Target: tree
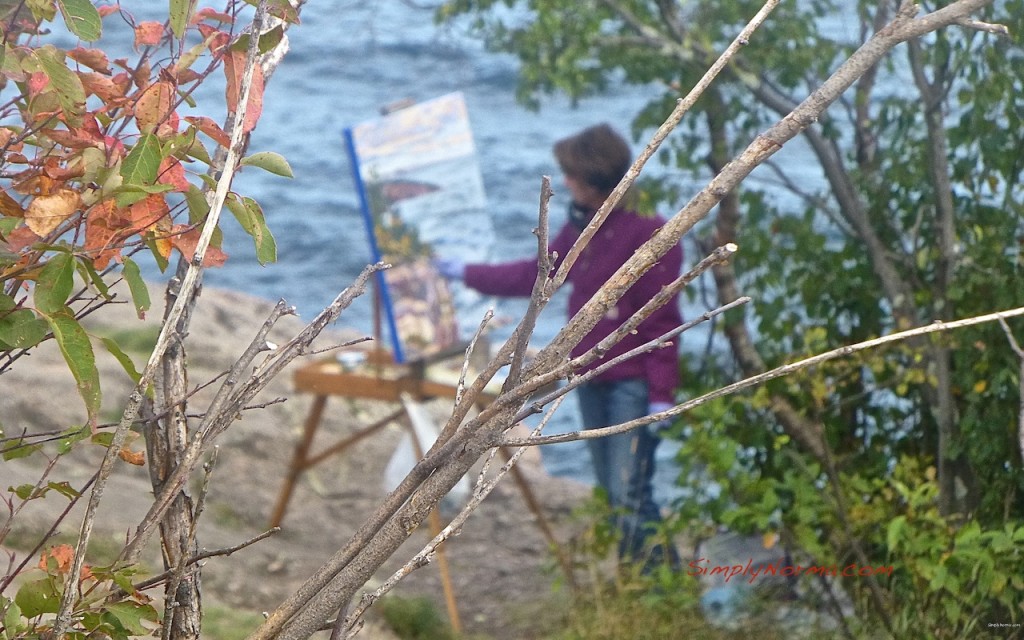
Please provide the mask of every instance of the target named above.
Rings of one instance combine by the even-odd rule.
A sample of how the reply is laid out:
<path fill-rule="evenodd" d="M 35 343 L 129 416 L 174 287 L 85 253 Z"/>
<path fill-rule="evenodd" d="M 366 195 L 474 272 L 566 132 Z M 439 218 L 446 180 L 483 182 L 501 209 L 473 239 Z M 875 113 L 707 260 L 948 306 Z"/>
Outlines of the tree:
<path fill-rule="evenodd" d="M 194 425 L 183 410 L 180 346 L 205 262 L 215 256 L 216 224 L 224 203 L 254 236 L 258 259 L 272 258 L 272 242 L 256 203 L 230 194 L 231 176 L 239 161 L 286 173 L 283 161 L 270 155 L 240 159 L 263 81 L 284 45 L 284 28 L 265 13 L 294 23 L 298 12 L 288 3 L 262 1 L 248 34 L 222 30 L 215 25 L 235 25 L 239 4 L 230 3 L 228 12 L 197 11 L 187 2 L 172 1 L 168 29 L 156 23 L 133 24 L 140 45 L 166 43 L 171 63 L 126 65 L 125 88 L 98 95 L 94 128 L 87 116 L 89 75 L 64 63 L 68 58 L 52 45 L 4 49 L 19 62 L 10 79 L 20 89 L 8 117 L 29 119 L 10 139 L 40 149 L 35 158 L 27 158 L 26 191 L 14 191 L 4 210 L 7 276 L 3 339 L 8 367 L 21 352 L 50 336 L 63 346 L 93 421 L 97 393 L 88 338 L 82 339 L 78 317 L 105 299 L 104 267 L 126 261 L 124 242 L 131 241 L 166 259 L 172 246 L 185 257 L 168 286 L 169 303 L 161 337 L 112 436 L 94 487 L 76 551 L 43 557 L 52 577 L 22 599 L 2 599 L 6 620 L 24 618 L 28 633 L 46 632 L 55 637 L 99 623 L 101 633 L 122 637 L 141 634 L 139 619 L 156 616 L 137 595 L 138 585 L 132 581 L 132 564 L 158 527 L 168 569 L 167 600 L 184 606 L 166 611 L 163 620 L 165 637 L 197 637 L 201 620 L 197 578 L 191 563 L 195 507 L 183 492 L 200 459 L 258 390 L 290 360 L 306 352 L 313 337 L 345 308 L 379 264 L 370 267 L 297 337 L 276 349 L 266 342 L 266 332 L 288 308 L 281 303 L 225 378 L 219 394 Z M 525 350 L 537 316 L 593 232 L 636 177 L 647 160 L 719 72 L 744 74 L 730 65 L 776 2 L 769 2 L 717 60 L 705 58 L 711 69 L 661 128 L 555 275 L 547 272 L 547 181 L 542 184 L 538 246 L 540 270 L 530 308 L 513 335 L 478 378 L 468 382 L 438 441 L 357 533 L 253 634 L 252 638 L 303 638 L 330 624 L 336 636 L 357 630 L 362 612 L 382 591 L 367 595 L 354 611 L 349 606 L 356 594 L 478 459 L 500 444 L 535 445 L 549 440 L 535 436 L 521 442 L 507 439 L 505 430 L 562 397 L 576 383 L 538 401 L 530 397 L 549 383 L 570 378 L 577 368 L 602 356 L 603 350 L 704 270 L 730 260 L 736 246 L 726 242 L 590 353 L 570 360 L 567 354 L 626 289 L 760 164 L 822 116 L 825 108 L 899 44 L 963 21 L 989 3 L 982 0 L 962 0 L 919 18 L 907 6 L 849 57 L 849 61 L 741 152 L 643 248 L 538 356 L 527 363 Z M 103 497 L 103 486 L 124 446 L 129 430 L 143 406 L 152 406 L 144 417 L 156 491 L 155 502 L 110 570 L 81 574 L 95 506 Z M 201 117 L 188 122 L 186 138 L 179 140 L 180 76 L 206 51 L 211 70 L 221 63 L 227 72 L 228 125 L 222 129 Z M 71 31 L 81 37 L 96 37 L 99 12 L 89 3 L 66 0 L 59 5 Z M 175 179 L 174 162 L 193 157 L 211 168 L 206 201 L 195 196 L 202 191 Z M 485 384 L 505 365 L 511 370 L 499 398 L 476 417 L 466 418 Z M 57 17 L 43 6 L 29 23 L 19 22 L 23 5 L 11 2 L 6 32 L 32 38 L 39 21 Z M 829 457 L 829 442 L 801 424 L 786 426 L 813 455 Z M 574 6 L 564 14 L 582 21 L 569 35 L 584 37 L 603 14 Z M 180 39 L 193 19 L 202 38 L 195 48 L 185 52 Z M 204 154 L 194 141 L 200 131 L 222 146 L 224 154 Z M 74 270 L 80 269 L 99 297 L 74 292 Z M 55 219 L 59 224 L 40 235 L 29 223 Z M 68 441 L 90 436 L 89 425 L 67 431 Z M 174 228 L 172 212 L 193 217 L 186 228 Z M 676 337 L 685 326 L 642 348 L 651 350 Z M 581 87 L 588 86 L 567 67 L 553 67 Z M 18 499 L 29 499 L 48 486 L 45 478 Z M 739 305 L 742 299 L 705 314 L 707 319 Z M 600 78 L 599 68 L 584 69 L 587 83 Z M 98 144 L 108 153 L 88 164 Z M 26 280 L 34 283 L 31 299 L 21 287 Z M 593 44 L 593 37 L 560 43 Z M 691 402 L 664 414 L 678 416 Z M 117 272 L 134 282 L 130 267 Z M 935 326 L 914 335 L 938 332 Z"/>
<path fill-rule="evenodd" d="M 754 292 L 755 303 L 730 315 L 721 327 L 731 349 L 687 386 L 696 395 L 738 376 L 752 376 L 777 367 L 797 356 L 850 344 L 892 331 L 1020 305 L 1022 213 L 1020 149 L 1022 4 L 1012 2 L 978 3 L 976 17 L 959 19 L 959 26 L 915 37 L 872 61 L 833 106 L 802 130 L 803 153 L 764 163 L 761 182 L 723 193 L 715 216 L 694 241 L 704 250 L 733 241 L 741 247 L 736 260 L 713 268 L 719 304 Z M 819 557 L 892 553 L 900 543 L 901 508 L 863 513 L 882 489 L 871 483 L 916 469 L 915 484 L 935 465 L 938 511 L 955 524 L 971 517 L 983 527 L 1020 529 L 1022 488 L 1019 358 L 1011 328 L 990 326 L 840 361 L 767 385 L 750 398 L 720 403 L 692 414 L 693 432 L 681 457 L 685 469 L 709 468 L 723 495 L 701 506 L 716 521 L 742 528 L 780 528 L 789 541 Z M 678 3 L 619 0 L 521 2 L 504 11 L 492 0 L 455 0 L 446 4 L 444 18 L 468 14 L 471 25 L 492 48 L 515 53 L 522 63 L 520 98 L 536 106 L 542 93 L 563 92 L 578 100 L 635 85 L 658 95 L 633 123 L 636 133 L 658 126 L 683 89 L 692 86 L 761 2 Z M 882 36 L 919 8 L 911 2 L 782 3 L 742 55 L 734 59 L 659 151 L 664 164 L 698 175 L 724 176 L 736 166 L 730 159 L 751 140 L 775 141 L 761 132 L 819 93 L 852 50 Z M 678 200 L 681 187 L 664 178 L 647 185 L 650 200 Z M 932 567 L 910 570 L 930 592 L 944 590 Z M 834 496 L 824 505 L 813 495 L 820 481 L 829 481 Z M 999 598 L 1007 575 L 980 579 Z M 962 3 L 942 2 L 933 15 L 962 8 Z M 886 619 L 880 588 L 874 588 L 875 609 Z"/>

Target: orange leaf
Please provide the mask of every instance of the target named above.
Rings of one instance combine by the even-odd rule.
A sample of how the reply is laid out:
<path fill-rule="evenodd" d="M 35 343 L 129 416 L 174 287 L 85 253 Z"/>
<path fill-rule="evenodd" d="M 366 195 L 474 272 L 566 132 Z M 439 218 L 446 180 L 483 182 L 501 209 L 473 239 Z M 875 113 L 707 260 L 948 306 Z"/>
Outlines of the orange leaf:
<path fill-rule="evenodd" d="M 121 10 L 118 5 L 99 5 L 97 9 L 101 17 L 105 17 Z"/>
<path fill-rule="evenodd" d="M 224 67 L 227 80 L 226 97 L 229 112 L 237 112 L 239 105 L 241 87 L 245 68 L 246 56 L 245 52 L 231 52 L 225 57 Z M 254 66 L 248 104 L 243 125 L 243 132 L 248 133 L 254 129 L 262 111 L 264 87 L 264 77 L 261 68 L 258 64 Z"/>
<path fill-rule="evenodd" d="M 145 452 L 134 452 L 126 448 L 122 448 L 118 454 L 119 458 L 128 463 L 137 466 L 145 466 Z"/>
<path fill-rule="evenodd" d="M 151 194 L 142 200 L 131 205 L 128 209 L 129 223 L 133 233 L 140 233 L 155 225 L 157 221 L 169 214 L 169 208 L 162 194 Z"/>
<path fill-rule="evenodd" d="M 25 212 L 19 203 L 6 192 L 6 190 L 0 189 L 0 215 L 11 217 L 24 217 Z"/>
<path fill-rule="evenodd" d="M 12 252 L 19 253 L 24 249 L 39 241 L 41 238 L 34 233 L 28 226 L 21 226 L 6 235 L 6 240 L 9 247 Z"/>
<path fill-rule="evenodd" d="M 172 156 L 167 156 L 161 162 L 157 180 L 158 183 L 172 185 L 175 191 L 184 193 L 189 190 L 190 185 L 187 180 L 184 167 L 180 161 Z"/>
<path fill-rule="evenodd" d="M 121 230 L 128 227 L 127 212 L 117 207 L 114 200 L 110 199 L 102 202 L 92 207 L 87 214 L 86 222 L 84 250 L 93 257 L 93 263 L 96 269 L 102 269 L 106 267 L 111 259 L 117 259 L 120 255 L 120 247 L 118 239 Z"/>
<path fill-rule="evenodd" d="M 103 50 L 94 48 L 88 49 L 81 47 L 77 47 L 68 52 L 68 56 L 83 65 L 89 68 L 108 75 L 111 71 L 109 61 L 107 55 Z"/>
<path fill-rule="evenodd" d="M 98 73 L 80 73 L 78 74 L 87 95 L 95 95 L 106 103 L 125 98 L 126 82 L 119 83 L 114 79 Z M 126 81 L 128 80 L 127 74 L 118 74 L 118 77 Z"/>
<path fill-rule="evenodd" d="M 152 46 L 160 45 L 159 44 L 165 33 L 165 29 L 162 23 L 154 21 L 146 21 L 138 24 L 135 30 L 135 47 Z"/>
<path fill-rule="evenodd" d="M 134 110 L 140 129 L 145 132 L 151 132 L 158 125 L 166 121 L 171 113 L 176 88 L 168 81 L 160 81 L 149 86 L 142 92 L 136 103 Z"/>
<path fill-rule="evenodd" d="M 230 138 L 217 123 L 210 118 L 205 116 L 190 116 L 185 118 L 186 121 L 193 125 L 216 142 L 226 148 L 230 146 Z"/>
<path fill-rule="evenodd" d="M 207 19 L 218 21 L 222 23 L 233 23 L 234 19 L 228 14 L 221 12 L 219 12 L 212 8 L 206 7 L 207 8 L 202 8 L 195 12 L 191 22 L 195 24 Z"/>
<path fill-rule="evenodd" d="M 52 194 L 35 196 L 25 213 L 26 222 L 33 232 L 42 237 L 46 236 L 77 211 L 81 206 L 81 199 L 78 193 L 70 189 L 59 189 Z"/>
<path fill-rule="evenodd" d="M 61 573 L 67 573 L 71 567 L 74 555 L 74 550 L 69 544 L 60 544 L 42 552 L 39 564 L 39 568 L 46 572 L 49 558 L 56 560 L 57 570 Z"/>
<path fill-rule="evenodd" d="M 172 244 L 190 261 L 194 258 L 201 232 L 199 227 L 190 228 L 185 225 L 175 225 L 173 229 Z M 218 248 L 209 246 L 204 256 L 203 267 L 218 267 L 224 264 L 228 256 Z"/>

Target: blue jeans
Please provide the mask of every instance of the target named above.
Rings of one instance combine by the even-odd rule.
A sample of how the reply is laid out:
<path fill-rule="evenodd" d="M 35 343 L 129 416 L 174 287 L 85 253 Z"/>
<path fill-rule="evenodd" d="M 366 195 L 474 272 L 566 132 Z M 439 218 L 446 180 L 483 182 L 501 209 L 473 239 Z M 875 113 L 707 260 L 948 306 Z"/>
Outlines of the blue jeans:
<path fill-rule="evenodd" d="M 652 480 L 655 463 L 655 452 L 660 440 L 644 426 L 629 432 L 586 441 L 590 450 L 598 486 L 605 490 L 611 507 L 619 514 L 616 523 L 622 535 L 619 548 L 619 558 L 630 560 L 651 559 L 666 560 L 677 566 L 678 558 L 674 548 L 656 544 L 650 549 L 646 548 L 661 519 L 660 512 L 653 498 Z M 581 385 L 577 390 L 584 430 L 619 424 L 648 415 L 648 384 L 639 378 L 618 381 L 594 382 Z"/>

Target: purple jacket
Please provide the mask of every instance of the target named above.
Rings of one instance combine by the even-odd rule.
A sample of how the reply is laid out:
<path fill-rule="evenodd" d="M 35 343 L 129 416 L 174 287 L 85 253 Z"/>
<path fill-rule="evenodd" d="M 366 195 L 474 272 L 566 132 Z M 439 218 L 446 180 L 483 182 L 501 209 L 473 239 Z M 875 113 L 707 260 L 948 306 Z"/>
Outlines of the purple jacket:
<path fill-rule="evenodd" d="M 610 215 L 569 272 L 567 281 L 572 287 L 568 303 L 569 318 L 573 317 L 611 275 L 665 223 L 661 217 L 643 217 L 629 210 L 616 210 Z M 572 352 L 573 357 L 582 354 L 607 336 L 680 274 L 683 250 L 677 244 L 628 291 Z M 620 363 L 596 378 L 607 381 L 641 377 L 649 383 L 649 402 L 674 402 L 674 390 L 679 383 L 678 348 L 666 347 Z M 471 264 L 466 266 L 465 277 L 466 285 L 485 294 L 501 296 L 530 296 L 537 273 L 537 262 L 533 258 L 498 264 Z M 636 333 L 627 336 L 608 352 L 606 359 L 613 358 L 669 331 L 682 323 L 677 295 L 640 325 Z M 566 223 L 550 244 L 550 251 L 557 253 L 556 270 L 580 233 L 572 223 Z M 589 368 L 602 364 L 600 359 Z"/>

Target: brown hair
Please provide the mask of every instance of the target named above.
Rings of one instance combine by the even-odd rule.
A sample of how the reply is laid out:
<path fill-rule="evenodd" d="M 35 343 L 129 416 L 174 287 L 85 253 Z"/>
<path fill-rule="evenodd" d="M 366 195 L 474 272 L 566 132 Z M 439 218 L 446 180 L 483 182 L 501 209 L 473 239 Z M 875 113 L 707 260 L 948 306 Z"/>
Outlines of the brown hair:
<path fill-rule="evenodd" d="M 554 154 L 563 173 L 587 184 L 605 193 L 610 193 L 629 169 L 632 162 L 632 154 L 627 141 L 609 125 L 604 123 L 584 129 L 575 135 L 557 141 L 554 146 Z"/>

